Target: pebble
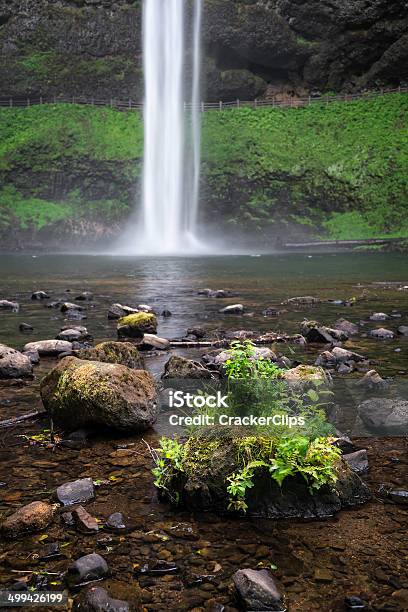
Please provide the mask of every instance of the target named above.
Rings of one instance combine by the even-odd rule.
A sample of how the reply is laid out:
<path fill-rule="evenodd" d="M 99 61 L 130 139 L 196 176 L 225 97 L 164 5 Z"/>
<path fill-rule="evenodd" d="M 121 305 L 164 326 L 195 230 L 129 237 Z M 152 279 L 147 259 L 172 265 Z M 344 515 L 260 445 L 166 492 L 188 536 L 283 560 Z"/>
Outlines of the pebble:
<path fill-rule="evenodd" d="M 56 495 L 59 501 L 65 506 L 69 506 L 80 503 L 85 503 L 94 498 L 94 486 L 91 478 L 84 478 L 78 480 L 66 483 L 58 487 L 56 491 Z"/>

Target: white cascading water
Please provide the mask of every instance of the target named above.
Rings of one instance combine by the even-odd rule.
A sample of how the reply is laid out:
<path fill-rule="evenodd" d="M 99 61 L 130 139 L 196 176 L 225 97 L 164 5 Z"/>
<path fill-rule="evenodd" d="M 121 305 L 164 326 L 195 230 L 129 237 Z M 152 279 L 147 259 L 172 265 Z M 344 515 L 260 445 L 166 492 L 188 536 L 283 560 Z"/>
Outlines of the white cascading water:
<path fill-rule="evenodd" d="M 197 223 L 200 175 L 201 122 L 200 115 L 201 31 L 202 0 L 195 0 L 192 42 L 192 84 L 185 84 L 185 26 L 185 0 L 145 0 L 143 29 L 144 43 L 145 96 L 144 115 L 145 130 L 142 215 L 138 225 L 140 229 L 137 244 L 130 250 L 143 254 L 174 254 L 204 250 L 195 236 Z M 191 102 L 191 122 L 186 121 L 190 116 L 185 110 L 187 94 Z"/>

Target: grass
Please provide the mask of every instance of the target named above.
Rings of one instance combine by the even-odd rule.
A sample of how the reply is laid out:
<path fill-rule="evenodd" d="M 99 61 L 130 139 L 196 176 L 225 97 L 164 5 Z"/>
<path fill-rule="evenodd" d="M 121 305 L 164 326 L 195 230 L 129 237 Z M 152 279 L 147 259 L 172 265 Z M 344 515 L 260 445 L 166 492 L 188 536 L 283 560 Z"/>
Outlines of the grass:
<path fill-rule="evenodd" d="M 315 236 L 336 239 L 407 236 L 408 154 L 408 95 L 390 94 L 372 99 L 290 109 L 266 108 L 256 110 L 247 108 L 208 112 L 203 115 L 202 156 L 203 186 L 203 207 L 208 218 L 216 218 L 227 225 L 242 227 L 262 233 L 275 226 L 294 226 Z M 0 197 L 0 228 L 12 216 L 22 225 L 32 221 L 37 228 L 78 213 L 109 220 L 117 209 L 122 215 L 133 206 L 131 187 L 140 175 L 143 150 L 143 121 L 140 113 L 121 113 L 109 108 L 58 104 L 0 110 L 0 179 L 4 187 Z M 50 202 L 52 175 L 59 172 L 75 177 L 74 194 L 70 192 Z M 88 194 L 99 180 L 103 197 Z M 43 65 L 44 55 L 29 59 L 40 69 Z"/>

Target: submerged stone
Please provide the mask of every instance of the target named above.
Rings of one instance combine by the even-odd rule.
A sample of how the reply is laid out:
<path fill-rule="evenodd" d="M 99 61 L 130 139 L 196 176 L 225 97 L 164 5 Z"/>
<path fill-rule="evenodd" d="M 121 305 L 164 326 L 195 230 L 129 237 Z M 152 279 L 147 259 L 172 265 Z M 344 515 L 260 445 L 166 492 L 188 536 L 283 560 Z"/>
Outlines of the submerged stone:
<path fill-rule="evenodd" d="M 4 520 L 0 527 L 0 530 L 3 536 L 9 539 L 17 538 L 26 534 L 35 533 L 44 529 L 49 526 L 53 519 L 56 508 L 48 503 L 40 501 L 35 501 L 20 508 Z"/>
<path fill-rule="evenodd" d="M 106 590 L 100 587 L 91 587 L 81 594 L 79 598 L 75 601 L 73 609 L 83 612 L 130 612 L 129 604 L 125 601 L 114 599 L 109 596 Z"/>
<path fill-rule="evenodd" d="M 0 300 L 0 310 L 9 310 L 14 312 L 18 312 L 20 307 L 18 303 L 7 300 Z"/>
<path fill-rule="evenodd" d="M 372 432 L 382 435 L 408 435 L 408 400 L 402 399 L 371 398 L 364 401 L 358 407 L 358 414 L 367 429 Z"/>
<path fill-rule="evenodd" d="M 79 586 L 93 581 L 100 580 L 107 576 L 109 572 L 108 564 L 102 556 L 96 553 L 90 554 L 80 558 L 69 567 L 66 578 L 69 585 L 72 586 Z"/>
<path fill-rule="evenodd" d="M 80 503 L 85 503 L 93 499 L 95 495 L 93 482 L 91 478 L 85 478 L 83 479 L 79 479 L 75 481 L 69 482 L 59 486 L 56 491 L 57 499 L 65 506 L 69 506 Z"/>
<path fill-rule="evenodd" d="M 269 571 L 265 570 L 258 570 L 246 569 L 244 570 L 238 570 L 233 576 L 233 581 L 246 610 L 267 611 L 277 611 L 282 612 L 285 608 L 282 597 Z"/>

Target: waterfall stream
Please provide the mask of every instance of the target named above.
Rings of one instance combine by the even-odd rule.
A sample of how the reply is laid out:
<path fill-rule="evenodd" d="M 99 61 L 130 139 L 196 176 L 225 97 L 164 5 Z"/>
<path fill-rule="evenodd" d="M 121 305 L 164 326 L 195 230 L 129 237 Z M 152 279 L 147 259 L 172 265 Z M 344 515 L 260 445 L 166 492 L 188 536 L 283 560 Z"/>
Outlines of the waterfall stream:
<path fill-rule="evenodd" d="M 145 133 L 142 201 L 142 210 L 137 223 L 136 244 L 134 231 L 131 245 L 127 237 L 127 250 L 141 254 L 164 254 L 191 253 L 203 250 L 196 236 L 198 213 L 200 173 L 201 119 L 200 107 L 202 0 L 194 0 L 194 12 L 191 23 L 187 23 L 186 0 L 144 0 L 143 28 L 145 91 L 144 118 Z M 186 70 L 187 60 L 191 66 L 191 70 Z M 187 41 L 191 41 L 191 49 L 187 49 Z M 185 76 L 191 73 L 191 79 Z"/>

